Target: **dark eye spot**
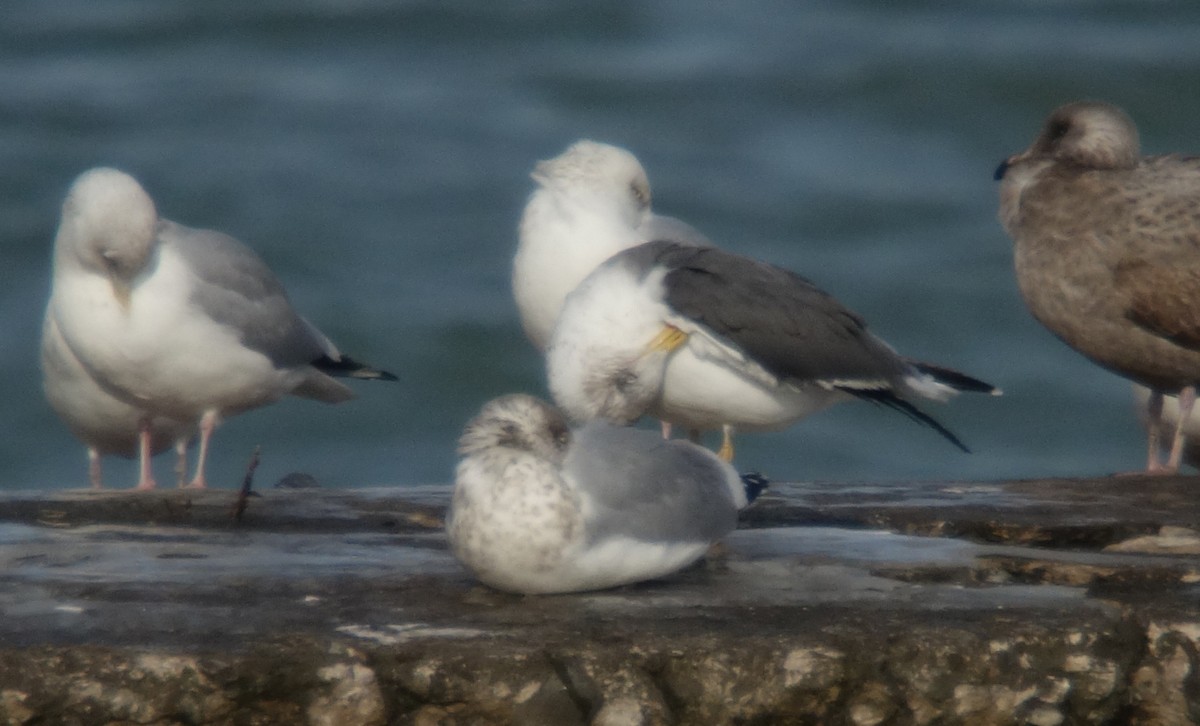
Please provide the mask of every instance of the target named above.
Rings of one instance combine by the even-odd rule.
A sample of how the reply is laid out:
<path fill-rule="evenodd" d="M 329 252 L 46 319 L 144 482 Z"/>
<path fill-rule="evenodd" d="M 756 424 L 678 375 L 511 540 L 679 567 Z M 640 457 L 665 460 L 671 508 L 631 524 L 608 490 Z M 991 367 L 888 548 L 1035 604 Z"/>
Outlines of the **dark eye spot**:
<path fill-rule="evenodd" d="M 519 428 L 515 423 L 509 422 L 505 422 L 501 424 L 498 440 L 498 443 L 503 446 L 514 446 L 520 442 L 520 432 Z"/>
<path fill-rule="evenodd" d="M 630 191 L 638 206 L 643 208 L 649 206 L 650 201 L 648 188 L 636 180 L 630 183 Z"/>
<path fill-rule="evenodd" d="M 1063 138 L 1069 132 L 1071 127 L 1070 123 L 1064 120 L 1055 120 L 1050 125 L 1047 131 L 1048 138 L 1052 141 L 1057 141 Z"/>
<path fill-rule="evenodd" d="M 565 449 L 568 445 L 570 440 L 570 432 L 567 426 L 560 424 L 556 424 L 551 427 L 552 439 L 556 447 L 561 450 Z"/>
<path fill-rule="evenodd" d="M 613 374 L 611 381 L 612 385 L 620 392 L 626 392 L 638 378 L 632 371 L 626 369 L 622 369 Z"/>

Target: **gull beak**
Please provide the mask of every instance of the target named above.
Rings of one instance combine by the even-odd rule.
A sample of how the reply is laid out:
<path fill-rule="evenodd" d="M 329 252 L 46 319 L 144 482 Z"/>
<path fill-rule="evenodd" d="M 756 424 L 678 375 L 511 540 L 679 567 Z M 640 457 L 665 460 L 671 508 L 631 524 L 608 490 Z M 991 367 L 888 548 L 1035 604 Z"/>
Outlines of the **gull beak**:
<path fill-rule="evenodd" d="M 1002 161 L 996 169 L 994 173 L 994 180 L 998 181 L 1002 180 L 1010 167 L 1019 162 L 1024 160 L 1028 156 L 1028 152 L 1024 152 L 1010 156 Z"/>
<path fill-rule="evenodd" d="M 656 352 L 671 353 L 685 343 L 688 338 L 688 334 L 675 327 L 667 324 L 646 346 L 642 355 L 647 355 Z"/>
<path fill-rule="evenodd" d="M 122 310 L 127 312 L 130 308 L 131 296 L 131 289 L 128 283 L 115 277 L 111 279 L 113 294 Z"/>

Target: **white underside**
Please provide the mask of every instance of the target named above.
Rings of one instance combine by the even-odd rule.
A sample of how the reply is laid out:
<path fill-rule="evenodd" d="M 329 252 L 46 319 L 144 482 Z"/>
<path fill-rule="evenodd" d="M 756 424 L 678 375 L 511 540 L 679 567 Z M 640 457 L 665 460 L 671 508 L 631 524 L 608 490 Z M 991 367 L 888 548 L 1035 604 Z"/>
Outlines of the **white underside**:
<path fill-rule="evenodd" d="M 517 566 L 501 571 L 479 573 L 482 581 L 498 589 L 534 594 L 548 594 L 605 589 L 662 577 L 678 571 L 702 557 L 710 546 L 708 542 L 675 543 L 654 543 L 618 538 L 574 551 L 564 553 L 561 563 L 553 569 L 537 571 Z"/>
<path fill-rule="evenodd" d="M 304 380 L 305 372 L 276 369 L 267 357 L 242 345 L 234 329 L 219 324 L 189 302 L 189 291 L 195 282 L 180 259 L 164 245 L 146 273 L 135 281 L 127 309 L 119 303 L 109 278 L 75 269 L 58 270 L 51 304 L 55 319 L 72 352 L 99 383 L 130 404 L 172 418 L 194 420 L 210 409 L 225 414 L 256 407 L 280 398 Z"/>
<path fill-rule="evenodd" d="M 590 210 L 584 206 L 558 197 L 551 190 L 539 189 L 532 196 L 525 210 L 520 227 L 520 240 L 513 267 L 513 291 L 524 329 L 536 347 L 543 350 L 548 343 L 566 297 L 596 267 L 614 254 L 644 241 L 636 232 L 611 215 Z"/>
<path fill-rule="evenodd" d="M 649 410 L 650 415 L 689 429 L 712 430 L 727 424 L 746 431 L 779 429 L 849 397 L 846 393 L 814 385 L 803 388 L 780 384 L 754 364 L 743 360 L 732 351 L 724 355 L 715 355 L 708 344 L 694 336 L 667 360 L 661 396 Z"/>
<path fill-rule="evenodd" d="M 140 422 L 144 412 L 117 398 L 99 386 L 66 345 L 52 317 L 48 315 L 43 332 L 42 348 L 44 388 L 48 402 L 72 432 L 97 453 L 136 457 Z M 178 439 L 189 437 L 194 429 L 192 424 L 157 417 L 151 419 L 151 443 L 154 453 L 166 449 Z"/>

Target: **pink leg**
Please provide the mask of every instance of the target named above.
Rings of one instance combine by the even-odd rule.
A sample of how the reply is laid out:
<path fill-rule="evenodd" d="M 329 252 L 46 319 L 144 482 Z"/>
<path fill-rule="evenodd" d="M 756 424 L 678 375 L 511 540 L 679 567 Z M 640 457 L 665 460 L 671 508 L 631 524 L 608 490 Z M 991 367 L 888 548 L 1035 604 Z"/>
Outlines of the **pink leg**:
<path fill-rule="evenodd" d="M 665 421 L 661 421 L 660 424 L 661 425 L 662 437 L 665 440 L 670 440 L 671 436 L 672 428 L 672 423 Z"/>
<path fill-rule="evenodd" d="M 202 489 L 207 487 L 204 473 L 210 438 L 218 422 L 218 413 L 210 410 L 203 415 L 200 422 L 200 437 L 197 466 L 195 474 L 188 488 Z"/>
<path fill-rule="evenodd" d="M 139 480 L 135 488 L 139 490 L 147 490 L 155 488 L 156 484 L 153 475 L 151 464 L 151 432 L 148 418 L 143 418 L 139 423 Z"/>
<path fill-rule="evenodd" d="M 89 464 L 89 478 L 92 488 L 97 489 L 103 488 L 102 479 L 101 456 L 97 449 L 93 447 L 89 447 L 87 452 Z"/>
<path fill-rule="evenodd" d="M 1187 386 L 1181 390 L 1178 397 L 1179 417 L 1173 438 L 1172 445 L 1165 472 L 1170 473 L 1176 473 L 1180 467 L 1185 440 L 1184 429 L 1187 421 L 1194 407 L 1197 396 L 1196 386 Z"/>
<path fill-rule="evenodd" d="M 181 488 L 185 486 L 185 482 L 187 466 L 187 451 L 188 437 L 181 437 L 175 443 L 174 447 L 177 455 L 177 459 L 175 467 L 177 486 Z"/>
<path fill-rule="evenodd" d="M 1160 446 L 1162 427 L 1162 417 L 1163 395 L 1161 391 L 1152 389 L 1147 405 L 1147 427 L 1148 451 L 1146 472 L 1151 473 L 1160 473 L 1163 469 L 1160 459 Z"/>

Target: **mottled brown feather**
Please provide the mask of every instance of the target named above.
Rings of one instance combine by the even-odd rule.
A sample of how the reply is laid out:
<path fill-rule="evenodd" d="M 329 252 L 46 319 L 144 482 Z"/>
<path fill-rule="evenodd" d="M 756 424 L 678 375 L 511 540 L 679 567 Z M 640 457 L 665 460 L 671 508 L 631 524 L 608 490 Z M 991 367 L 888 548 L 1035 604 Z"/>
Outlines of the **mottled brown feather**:
<path fill-rule="evenodd" d="M 1104 104 L 1078 103 L 1056 110 L 1031 148 L 1009 159 L 1003 167 L 1000 218 L 1015 243 L 1014 258 L 1019 288 L 1033 315 L 1058 337 L 1101 366 L 1166 393 L 1200 382 L 1200 159 L 1175 155 L 1140 158 L 1136 130 L 1124 112 Z"/>

